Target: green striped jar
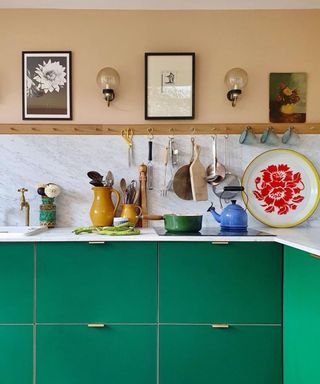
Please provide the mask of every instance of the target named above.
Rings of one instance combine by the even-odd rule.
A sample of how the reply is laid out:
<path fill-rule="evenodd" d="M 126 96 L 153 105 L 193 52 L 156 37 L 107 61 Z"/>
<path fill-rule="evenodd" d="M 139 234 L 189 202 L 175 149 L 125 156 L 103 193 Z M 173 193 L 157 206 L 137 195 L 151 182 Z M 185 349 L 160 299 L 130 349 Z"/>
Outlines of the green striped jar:
<path fill-rule="evenodd" d="M 46 227 L 51 228 L 55 227 L 56 223 L 56 206 L 54 203 L 54 198 L 44 197 L 42 197 L 42 203 L 40 206 L 40 225 L 43 226 L 48 226 Z"/>

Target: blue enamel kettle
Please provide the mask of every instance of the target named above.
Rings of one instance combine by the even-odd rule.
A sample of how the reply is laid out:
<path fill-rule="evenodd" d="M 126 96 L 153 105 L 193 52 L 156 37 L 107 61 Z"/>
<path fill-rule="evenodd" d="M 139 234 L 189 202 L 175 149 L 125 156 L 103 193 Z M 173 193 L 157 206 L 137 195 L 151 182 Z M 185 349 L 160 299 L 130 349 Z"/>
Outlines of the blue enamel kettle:
<path fill-rule="evenodd" d="M 207 211 L 211 213 L 214 218 L 220 225 L 222 231 L 234 231 L 243 232 L 247 231 L 248 220 L 248 216 L 245 209 L 243 209 L 240 205 L 236 204 L 236 200 L 231 200 L 231 204 L 227 205 L 224 209 L 221 214 L 217 213 L 213 204 L 213 202 Z"/>

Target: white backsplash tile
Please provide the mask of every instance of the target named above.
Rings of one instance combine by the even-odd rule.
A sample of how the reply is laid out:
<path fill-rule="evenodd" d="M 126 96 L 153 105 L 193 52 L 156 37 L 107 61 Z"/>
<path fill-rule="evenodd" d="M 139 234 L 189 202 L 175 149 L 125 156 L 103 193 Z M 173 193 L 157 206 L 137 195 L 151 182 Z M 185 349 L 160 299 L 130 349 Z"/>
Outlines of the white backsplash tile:
<path fill-rule="evenodd" d="M 26 195 L 31 204 L 30 220 L 33 225 L 38 224 L 40 197 L 36 192 L 36 183 L 54 182 L 61 186 L 63 190 L 62 194 L 57 198 L 57 226 L 67 226 L 90 225 L 89 211 L 93 197 L 89 180 L 86 174 L 89 170 L 97 170 L 104 175 L 110 169 L 115 176 L 115 188 L 119 189 L 119 181 L 123 177 L 128 181 L 138 178 L 138 166 L 143 162 L 147 163 L 148 145 L 148 139 L 144 136 L 134 136 L 134 159 L 135 165 L 129 168 L 127 162 L 127 148 L 123 139 L 119 136 L 100 136 L 0 135 L 0 170 L 1 174 L 0 185 L 0 225 L 23 225 L 24 215 L 19 209 L 19 194 L 16 189 L 23 186 L 29 189 Z M 217 225 L 206 211 L 211 202 L 197 202 L 180 200 L 173 192 L 169 192 L 167 197 L 160 197 L 160 190 L 164 178 L 163 155 L 164 148 L 168 141 L 168 136 L 155 136 L 154 141 L 153 155 L 155 189 L 148 194 L 149 213 L 161 214 L 166 212 L 189 213 L 204 213 L 204 226 Z M 245 168 L 254 157 L 271 148 L 258 144 L 254 146 L 239 145 L 239 135 L 229 135 L 228 150 L 230 154 L 230 170 L 241 177 Z M 320 171 L 320 135 L 303 135 L 299 147 L 292 148 L 306 155 Z M 181 165 L 189 163 L 191 152 L 190 136 L 175 136 L 175 142 L 179 149 L 179 161 Z M 212 162 L 211 147 L 211 137 L 207 136 L 196 136 L 196 141 L 201 147 L 201 161 L 206 166 Z M 303 226 L 320 227 L 320 208 Z M 218 157 L 221 162 L 225 162 L 224 149 L 224 135 L 218 135 Z M 209 200 L 219 207 L 219 201 L 209 188 Z M 260 225 L 254 218 L 250 217 L 250 225 Z"/>

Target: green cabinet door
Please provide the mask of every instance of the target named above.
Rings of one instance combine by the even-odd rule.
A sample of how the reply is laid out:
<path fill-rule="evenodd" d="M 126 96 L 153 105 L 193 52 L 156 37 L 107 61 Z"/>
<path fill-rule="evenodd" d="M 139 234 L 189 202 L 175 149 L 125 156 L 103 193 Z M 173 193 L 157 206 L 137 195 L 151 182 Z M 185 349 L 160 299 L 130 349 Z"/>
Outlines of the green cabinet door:
<path fill-rule="evenodd" d="M 319 355 L 320 335 L 320 259 L 313 257 L 308 253 L 289 247 L 285 247 L 284 278 L 284 384 L 311 384 L 320 383 Z"/>
<path fill-rule="evenodd" d="M 10 326 L 0 325 L 0 384 L 32 384 L 33 380 L 33 327 L 31 326 L 14 325 Z"/>
<path fill-rule="evenodd" d="M 0 243 L 0 323 L 33 323 L 33 304 L 34 270 L 34 247 L 33 243 Z"/>
<path fill-rule="evenodd" d="M 226 245 L 215 245 L 208 242 L 191 242 L 179 243 L 168 242 L 159 244 L 160 252 L 159 270 L 160 292 L 160 322 L 171 323 L 212 323 L 216 322 L 237 323 L 281 323 L 282 303 L 282 250 L 281 245 L 274 243 L 230 243 Z"/>
<path fill-rule="evenodd" d="M 73 243 L 56 243 L 38 244 L 37 249 L 37 321 L 48 323 L 135 322 L 156 322 L 156 268 L 157 248 L 156 243 L 138 242 L 111 242 L 104 244 Z"/>
<path fill-rule="evenodd" d="M 103 328 L 88 328 L 83 325 L 38 325 L 37 330 L 37 384 L 129 384 L 156 384 L 156 326 L 140 325 L 128 325 L 107 326 Z"/>
<path fill-rule="evenodd" d="M 209 326 L 177 325 L 161 325 L 160 330 L 160 384 L 282 384 L 282 373 L 281 326 L 235 326 L 228 329 L 214 329 Z"/>

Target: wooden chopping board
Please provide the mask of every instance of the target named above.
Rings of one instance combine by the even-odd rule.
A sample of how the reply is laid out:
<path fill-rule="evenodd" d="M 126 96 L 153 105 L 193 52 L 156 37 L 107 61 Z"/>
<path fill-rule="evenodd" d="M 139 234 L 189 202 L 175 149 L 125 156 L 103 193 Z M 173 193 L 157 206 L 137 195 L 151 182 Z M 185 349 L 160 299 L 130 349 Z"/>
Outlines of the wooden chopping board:
<path fill-rule="evenodd" d="M 208 185 L 206 179 L 206 169 L 202 164 L 199 157 L 200 153 L 200 146 L 195 144 L 195 156 L 193 161 L 190 167 L 190 174 L 192 191 L 193 199 L 196 201 L 204 201 L 208 200 Z"/>

